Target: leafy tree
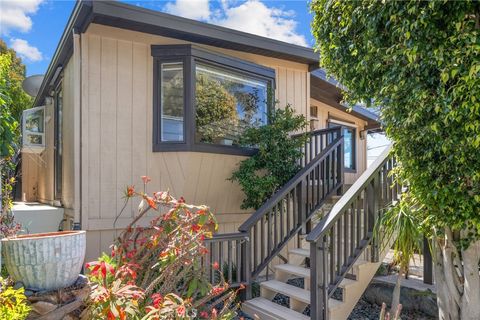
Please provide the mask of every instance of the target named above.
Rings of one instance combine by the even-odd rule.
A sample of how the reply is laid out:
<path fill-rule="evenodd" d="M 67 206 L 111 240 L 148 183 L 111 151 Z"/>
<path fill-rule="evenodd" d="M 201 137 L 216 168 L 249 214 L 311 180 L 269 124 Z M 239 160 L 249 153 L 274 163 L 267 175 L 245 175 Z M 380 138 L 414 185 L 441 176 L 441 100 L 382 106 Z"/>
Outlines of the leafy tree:
<path fill-rule="evenodd" d="M 408 195 L 401 199 L 396 205 L 388 209 L 380 218 L 376 223 L 374 236 L 380 238 L 377 241 L 385 246 L 393 242 L 394 256 L 393 263 L 399 267 L 396 284 L 393 292 L 390 313 L 394 315 L 400 304 L 400 291 L 402 278 L 407 274 L 410 263 L 415 253 L 421 252 L 422 248 L 423 233 L 419 225 L 419 216 L 416 211 L 420 209 L 418 207 Z"/>
<path fill-rule="evenodd" d="M 273 194 L 296 174 L 300 168 L 298 161 L 303 155 L 301 148 L 304 144 L 306 139 L 306 135 L 299 135 L 292 139 L 290 136 L 292 132 L 304 131 L 307 125 L 307 121 L 303 115 L 296 115 L 292 106 L 288 106 L 284 109 L 277 109 L 270 112 L 268 125 L 248 128 L 240 138 L 240 143 L 245 146 L 256 146 L 258 149 L 258 153 L 242 161 L 238 169 L 234 172 L 230 178 L 231 181 L 237 181 L 240 185 L 246 197 L 243 201 L 241 208 L 246 209 L 250 208 L 257 209 Z"/>
<path fill-rule="evenodd" d="M 11 157 L 14 151 L 13 144 L 15 141 L 15 134 L 17 130 L 18 123 L 12 115 L 10 106 L 12 101 L 10 94 L 9 72 L 11 68 L 12 60 L 10 54 L 1 54 L 0 57 L 0 159 Z"/>
<path fill-rule="evenodd" d="M 31 106 L 32 102 L 32 98 L 26 94 L 22 88 L 22 83 L 25 78 L 26 73 L 26 69 L 20 57 L 18 57 L 13 49 L 7 47 L 6 43 L 0 39 L 0 56 L 10 55 L 11 59 L 11 64 L 4 78 L 8 83 L 8 95 L 10 98 L 9 108 L 13 117 L 18 121 L 19 121 L 23 111 Z"/>
<path fill-rule="evenodd" d="M 480 2 L 468 1 L 341 1 L 317 0 L 310 5 L 315 15 L 312 27 L 323 66 L 348 89 L 344 96 L 349 103 L 361 101 L 380 105 L 387 135 L 395 142 L 394 151 L 401 163 L 399 174 L 408 182 L 410 194 L 422 208 L 420 218 L 433 234 L 436 259 L 435 269 L 440 319 L 480 319 L 480 281 L 478 269 L 480 258 L 480 8 Z"/>

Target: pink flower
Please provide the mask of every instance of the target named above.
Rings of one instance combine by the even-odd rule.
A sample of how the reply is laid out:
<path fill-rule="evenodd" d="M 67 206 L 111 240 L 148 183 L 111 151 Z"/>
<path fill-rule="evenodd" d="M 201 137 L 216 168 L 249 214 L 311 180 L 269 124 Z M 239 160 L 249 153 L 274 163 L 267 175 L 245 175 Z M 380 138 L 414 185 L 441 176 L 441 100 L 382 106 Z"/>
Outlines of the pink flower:
<path fill-rule="evenodd" d="M 184 306 L 179 306 L 176 310 L 176 311 L 178 315 L 178 316 L 183 317 L 185 316 L 186 310 Z"/>
<path fill-rule="evenodd" d="M 145 184 L 146 184 L 151 181 L 151 178 L 147 176 L 142 176 L 141 178 L 144 183 Z"/>

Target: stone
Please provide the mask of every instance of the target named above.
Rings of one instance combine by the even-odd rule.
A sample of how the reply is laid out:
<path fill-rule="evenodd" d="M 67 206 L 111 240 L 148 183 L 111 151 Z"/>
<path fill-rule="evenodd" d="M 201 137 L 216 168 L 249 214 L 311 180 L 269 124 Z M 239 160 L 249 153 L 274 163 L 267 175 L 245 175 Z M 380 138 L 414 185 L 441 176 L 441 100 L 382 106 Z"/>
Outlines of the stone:
<path fill-rule="evenodd" d="M 420 291 L 415 289 L 404 287 L 402 285 L 400 296 L 400 302 L 403 306 L 402 313 L 415 311 L 416 312 L 420 312 L 430 317 L 438 317 L 438 308 L 435 294 L 429 290 L 425 291 Z M 363 297 L 368 302 L 380 306 L 384 301 L 388 306 L 392 299 L 394 285 L 379 281 L 373 280 L 365 291 Z"/>
<path fill-rule="evenodd" d="M 32 310 L 35 312 L 40 315 L 44 315 L 50 312 L 51 312 L 57 308 L 57 305 L 47 302 L 43 301 L 39 301 L 31 305 Z"/>
<path fill-rule="evenodd" d="M 25 290 L 25 292 L 24 293 L 27 298 L 33 295 L 35 293 L 33 291 L 29 290 Z"/>
<path fill-rule="evenodd" d="M 17 281 L 14 285 L 13 287 L 16 291 L 17 290 L 21 288 L 25 286 L 24 285 L 21 281 Z"/>

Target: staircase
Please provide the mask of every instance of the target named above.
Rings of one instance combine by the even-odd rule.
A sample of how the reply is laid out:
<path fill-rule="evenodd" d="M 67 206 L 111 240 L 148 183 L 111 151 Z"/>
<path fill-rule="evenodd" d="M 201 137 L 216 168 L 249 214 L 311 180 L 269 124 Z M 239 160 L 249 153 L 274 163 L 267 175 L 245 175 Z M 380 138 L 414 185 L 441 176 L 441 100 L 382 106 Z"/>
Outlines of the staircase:
<path fill-rule="evenodd" d="M 310 281 L 311 271 L 309 265 L 310 251 L 309 247 L 305 242 L 302 247 L 289 250 L 288 259 L 288 263 L 276 265 L 275 270 L 274 279 L 265 281 L 260 283 L 260 297 L 255 298 L 247 301 L 242 304 L 242 311 L 249 315 L 255 319 L 260 319 L 305 320 L 310 319 L 309 308 L 311 301 Z M 328 319 L 347 319 L 356 304 L 378 269 L 380 262 L 370 262 L 368 258 L 369 254 L 367 249 L 362 256 L 356 260 L 350 271 L 349 277 L 344 278 L 340 283 L 334 295 L 328 300 Z M 280 305 L 272 301 L 278 293 L 289 298 L 289 303 L 288 307 Z M 386 253 L 386 249 L 380 256 L 382 262 Z M 291 279 L 295 279 L 295 285 L 289 283 Z M 298 286 L 298 283 L 303 284 L 299 279 L 302 279 L 304 286 Z"/>
<path fill-rule="evenodd" d="M 213 261 L 219 262 L 228 281 L 233 287 L 242 284 L 246 286 L 242 311 L 256 319 L 346 319 L 368 285 L 386 253 L 386 246 L 372 236 L 375 223 L 387 207 L 396 201 L 401 190 L 390 172 L 396 165 L 388 147 L 381 155 L 342 196 L 337 196 L 343 189 L 343 138 L 337 128 L 311 132 L 304 149 L 304 157 L 301 162 L 303 169 L 240 226 L 237 233 L 215 235 L 208 243 L 209 255 L 204 262 L 207 269 Z M 273 301 L 278 294 L 288 297 L 288 308 Z M 255 282 L 260 284 L 260 296 L 252 299 L 252 286 Z M 280 265 L 275 258 L 283 256 L 288 247 L 288 258 Z M 215 270 L 210 268 L 210 281 L 216 281 Z M 274 276 L 272 280 L 270 272 L 273 268 Z M 296 279 L 294 287 L 291 279 Z"/>

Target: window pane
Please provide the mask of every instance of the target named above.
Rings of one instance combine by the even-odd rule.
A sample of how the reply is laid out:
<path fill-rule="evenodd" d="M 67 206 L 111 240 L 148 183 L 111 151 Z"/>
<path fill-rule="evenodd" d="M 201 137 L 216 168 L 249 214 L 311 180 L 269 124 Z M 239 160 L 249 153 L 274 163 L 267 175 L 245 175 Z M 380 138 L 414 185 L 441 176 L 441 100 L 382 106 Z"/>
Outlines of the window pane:
<path fill-rule="evenodd" d="M 238 138 L 247 127 L 267 125 L 267 99 L 268 81 L 245 75 L 228 70 L 203 64 L 197 62 L 196 70 L 196 142 L 232 145 L 238 144 Z"/>
<path fill-rule="evenodd" d="M 25 141 L 27 145 L 32 146 L 39 145 L 37 146 L 42 146 L 43 144 L 43 135 L 41 134 L 34 134 L 28 133 L 27 132 Z"/>
<path fill-rule="evenodd" d="M 354 159 L 353 138 L 353 130 L 351 129 L 345 128 L 343 129 L 344 141 L 344 164 L 346 168 L 354 169 Z"/>
<path fill-rule="evenodd" d="M 44 111 L 43 109 L 39 109 L 39 110 L 29 113 L 26 115 L 25 124 L 25 130 L 29 132 L 44 133 Z"/>
<path fill-rule="evenodd" d="M 183 63 L 179 62 L 172 63 L 162 63 L 161 66 L 161 141 L 170 141 L 179 142 L 184 141 L 184 92 Z"/>

